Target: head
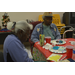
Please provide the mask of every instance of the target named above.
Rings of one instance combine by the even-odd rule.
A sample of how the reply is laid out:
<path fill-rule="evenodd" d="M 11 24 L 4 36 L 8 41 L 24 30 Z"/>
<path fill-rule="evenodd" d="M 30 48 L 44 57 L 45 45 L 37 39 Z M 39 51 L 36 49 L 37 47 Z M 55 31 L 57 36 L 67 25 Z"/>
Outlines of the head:
<path fill-rule="evenodd" d="M 33 26 L 25 21 L 20 21 L 16 22 L 8 22 L 7 25 L 7 29 L 11 30 L 20 40 L 22 43 L 26 41 L 29 36 L 30 32 L 30 31 L 33 27 Z"/>
<path fill-rule="evenodd" d="M 48 26 L 52 23 L 52 19 L 53 15 L 52 17 L 52 12 L 45 12 L 42 17 L 44 21 L 44 24 Z"/>

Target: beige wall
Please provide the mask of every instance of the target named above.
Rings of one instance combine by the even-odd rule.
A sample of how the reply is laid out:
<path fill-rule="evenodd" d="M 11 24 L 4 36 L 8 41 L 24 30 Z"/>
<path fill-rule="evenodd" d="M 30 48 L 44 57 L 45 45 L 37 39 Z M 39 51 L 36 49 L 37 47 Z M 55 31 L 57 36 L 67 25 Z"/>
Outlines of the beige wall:
<path fill-rule="evenodd" d="M 37 21 L 38 20 L 38 16 L 43 14 L 45 12 L 7 12 L 11 21 L 13 21 L 26 20 L 27 19 Z M 59 14 L 61 19 L 61 23 L 62 21 L 62 17 L 64 12 L 53 12 L 53 14 Z M 1 27 L 2 23 L 1 19 L 3 18 L 2 15 L 4 15 L 4 12 L 0 12 L 0 25 Z"/>

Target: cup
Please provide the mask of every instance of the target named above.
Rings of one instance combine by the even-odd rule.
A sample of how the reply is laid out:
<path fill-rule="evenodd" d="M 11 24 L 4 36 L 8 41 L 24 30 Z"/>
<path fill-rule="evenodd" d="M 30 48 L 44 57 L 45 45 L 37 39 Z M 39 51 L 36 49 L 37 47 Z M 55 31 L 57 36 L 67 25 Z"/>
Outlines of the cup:
<path fill-rule="evenodd" d="M 72 46 L 66 46 L 67 55 L 67 59 L 72 58 L 73 50 L 74 47 Z"/>
<path fill-rule="evenodd" d="M 49 45 L 51 41 L 51 37 L 45 37 L 46 43 L 49 43 Z"/>

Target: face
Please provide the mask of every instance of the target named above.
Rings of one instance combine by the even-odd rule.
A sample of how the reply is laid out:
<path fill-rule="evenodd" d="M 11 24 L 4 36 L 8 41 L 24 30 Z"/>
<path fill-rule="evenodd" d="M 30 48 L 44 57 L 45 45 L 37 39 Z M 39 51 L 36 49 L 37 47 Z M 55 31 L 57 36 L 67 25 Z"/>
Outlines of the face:
<path fill-rule="evenodd" d="M 27 41 L 28 37 L 29 39 L 30 30 L 31 29 L 27 30 L 25 31 L 27 32 L 25 32 L 21 30 L 20 30 L 18 34 L 20 36 L 18 36 L 20 40 L 22 43 L 26 41 Z"/>
<path fill-rule="evenodd" d="M 52 22 L 52 17 L 45 17 L 44 22 L 45 25 L 49 26 Z"/>
<path fill-rule="evenodd" d="M 27 41 L 28 37 L 29 39 L 30 30 L 25 31 L 27 32 L 23 32 L 22 37 L 23 42 Z"/>

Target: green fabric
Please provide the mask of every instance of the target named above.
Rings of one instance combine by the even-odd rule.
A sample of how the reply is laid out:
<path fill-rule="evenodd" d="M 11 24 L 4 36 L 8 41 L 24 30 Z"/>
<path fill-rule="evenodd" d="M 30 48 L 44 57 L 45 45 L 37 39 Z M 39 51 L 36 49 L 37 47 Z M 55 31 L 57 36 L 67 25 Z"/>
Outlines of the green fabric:
<path fill-rule="evenodd" d="M 50 36 L 53 41 L 54 37 L 50 29 L 50 26 L 47 26 L 43 24 L 44 33 L 45 37 L 48 36 Z"/>

